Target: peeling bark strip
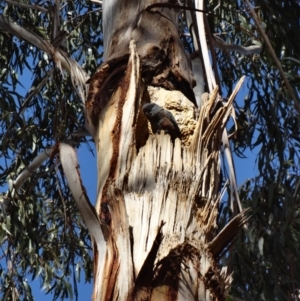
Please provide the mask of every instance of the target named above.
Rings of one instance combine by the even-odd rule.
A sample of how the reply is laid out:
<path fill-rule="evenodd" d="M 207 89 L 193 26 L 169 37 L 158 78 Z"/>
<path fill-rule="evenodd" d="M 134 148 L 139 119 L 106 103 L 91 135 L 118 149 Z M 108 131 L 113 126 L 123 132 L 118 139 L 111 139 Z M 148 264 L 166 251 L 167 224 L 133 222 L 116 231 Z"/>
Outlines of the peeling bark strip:
<path fill-rule="evenodd" d="M 128 61 L 129 55 L 126 55 L 118 59 L 114 59 L 103 64 L 88 81 L 87 83 L 90 84 L 88 96 L 86 106 L 88 122 L 93 128 L 97 128 L 99 116 L 104 107 L 106 106 L 111 96 L 117 85 L 124 75 Z"/>
<path fill-rule="evenodd" d="M 98 164 L 102 181 L 98 189 L 98 193 L 101 194 L 101 204 L 108 202 L 106 195 L 110 184 L 121 172 L 123 178 L 127 172 L 126 163 L 134 153 L 136 149 L 131 149 L 131 145 L 135 143 L 135 124 L 140 109 L 136 110 L 139 106 L 141 94 L 140 87 L 140 69 L 139 60 L 135 50 L 135 43 L 131 42 L 131 53 L 125 75 L 120 82 L 118 87 L 112 96 L 106 108 L 99 114 L 100 122 L 98 128 L 99 145 L 98 153 L 101 154 L 98 158 Z M 109 215 L 103 214 L 104 219 L 109 223 L 110 219 Z M 109 117 L 109 122 L 102 122 L 102 119 Z M 120 172 L 120 166 L 124 167 L 125 162 L 125 168 Z M 107 151 L 109 151 L 107 156 Z"/>

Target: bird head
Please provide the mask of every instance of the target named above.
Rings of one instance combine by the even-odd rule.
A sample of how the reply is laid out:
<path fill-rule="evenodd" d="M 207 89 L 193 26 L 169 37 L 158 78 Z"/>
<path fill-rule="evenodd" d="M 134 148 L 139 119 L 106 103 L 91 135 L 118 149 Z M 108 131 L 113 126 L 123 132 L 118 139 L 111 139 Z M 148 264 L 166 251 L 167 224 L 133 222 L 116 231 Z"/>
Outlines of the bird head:
<path fill-rule="evenodd" d="M 143 108 L 142 108 L 145 115 L 150 118 L 153 117 L 153 108 L 155 108 L 155 106 L 158 106 L 154 103 L 148 103 L 144 105 Z"/>

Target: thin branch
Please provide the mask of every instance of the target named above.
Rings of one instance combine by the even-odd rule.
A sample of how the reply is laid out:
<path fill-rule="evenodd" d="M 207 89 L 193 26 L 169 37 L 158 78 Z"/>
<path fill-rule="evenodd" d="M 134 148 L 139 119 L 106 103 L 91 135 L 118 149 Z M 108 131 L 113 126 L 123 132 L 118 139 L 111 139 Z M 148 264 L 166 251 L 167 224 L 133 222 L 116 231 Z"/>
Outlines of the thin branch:
<path fill-rule="evenodd" d="M 0 27 L 11 34 L 14 35 L 30 44 L 31 44 L 42 50 L 52 57 L 54 61 L 60 70 L 62 66 L 68 73 L 70 73 L 73 85 L 78 89 L 78 93 L 81 97 L 82 101 L 85 102 L 85 96 L 84 91 L 86 87 L 86 82 L 88 77 L 85 71 L 80 67 L 76 61 L 68 56 L 68 54 L 61 50 L 54 47 L 47 41 L 35 33 L 28 30 L 12 22 L 7 18 L 0 14 Z"/>
<path fill-rule="evenodd" d="M 244 0 L 248 7 L 259 32 L 261 35 L 267 46 L 267 48 L 274 61 L 276 65 L 279 70 L 281 76 L 286 85 L 289 92 L 291 96 L 294 101 L 294 106 L 296 110 L 300 113 L 300 110 L 299 101 L 286 76 L 279 60 L 277 57 L 275 52 L 270 42 L 261 25 L 256 13 L 255 12 L 248 0 Z"/>
<path fill-rule="evenodd" d="M 19 190 L 23 183 L 34 173 L 36 169 L 40 167 L 40 166 L 43 162 L 51 157 L 55 148 L 56 147 L 52 147 L 48 149 L 38 155 L 32 162 L 17 178 L 13 183 L 13 187 L 16 191 Z"/>
<path fill-rule="evenodd" d="M 7 3 L 21 7 L 26 7 L 24 8 L 39 10 L 44 12 L 47 13 L 49 12 L 49 10 L 45 8 L 38 5 L 32 5 L 18 2 L 10 0 L 5 0 Z"/>
<path fill-rule="evenodd" d="M 23 184 L 43 163 L 45 161 L 54 155 L 55 151 L 57 151 L 57 149 L 55 145 L 51 147 L 50 147 L 43 152 L 42 152 L 35 157 L 33 161 L 21 172 L 17 178 L 13 183 L 12 187 L 17 191 L 21 188 Z M 65 140 L 65 142 L 73 147 L 77 147 L 80 143 L 80 138 L 85 137 L 91 135 L 83 128 L 82 129 L 74 132 Z"/>
<path fill-rule="evenodd" d="M 223 40 L 216 36 L 214 36 L 213 42 L 214 46 L 223 50 L 225 49 L 227 51 L 233 51 L 246 55 L 250 55 L 258 53 L 260 53 L 262 49 L 262 46 L 260 45 L 252 45 L 247 47 L 245 46 L 238 45 L 225 43 Z"/>

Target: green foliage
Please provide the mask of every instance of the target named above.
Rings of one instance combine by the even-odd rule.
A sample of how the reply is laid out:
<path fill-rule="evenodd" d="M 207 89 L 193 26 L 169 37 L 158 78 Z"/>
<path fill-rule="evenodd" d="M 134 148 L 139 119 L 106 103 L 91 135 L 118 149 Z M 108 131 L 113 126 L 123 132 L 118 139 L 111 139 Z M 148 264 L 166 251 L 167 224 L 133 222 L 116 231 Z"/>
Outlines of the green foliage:
<path fill-rule="evenodd" d="M 91 250 L 88 232 L 84 227 L 68 191 L 62 188 L 65 184 L 54 176 L 44 188 L 38 184 L 44 181 L 31 181 L 25 185 L 26 191 L 19 197 L 12 198 L 10 203 L 5 212 L 5 218 L 1 218 L 0 236 L 8 270 L 1 266 L 1 288 L 4 300 L 12 300 L 12 296 L 15 290 L 19 296 L 23 296 L 24 300 L 32 300 L 31 291 L 27 279 L 33 280 L 39 277 L 43 288 L 47 292 L 53 292 L 54 297 L 68 298 L 74 294 L 69 283 L 75 284 L 80 278 L 80 269 L 85 270 L 85 281 L 90 281 L 92 272 L 91 257 Z M 49 195 L 40 192 L 44 190 L 47 194 L 54 185 L 58 188 Z"/>
<path fill-rule="evenodd" d="M 299 184 L 298 176 L 293 175 L 281 182 L 274 180 L 261 177 L 259 181 L 249 181 L 241 188 L 241 194 L 244 200 L 245 206 L 251 206 L 252 210 L 252 216 L 248 230 L 241 234 L 237 241 L 235 250 L 233 253 L 235 276 L 235 284 L 233 288 L 235 295 L 240 295 L 246 300 L 295 300 L 295 295 L 298 295 L 299 283 L 299 276 L 297 272 L 300 268 L 300 256 L 299 243 L 300 239 Z"/>
<path fill-rule="evenodd" d="M 1 210 L 0 223 L 1 254 L 0 269 L 0 300 L 33 300 L 30 284 L 32 279 L 39 279 L 42 287 L 47 292 L 51 292 L 54 299 L 77 298 L 77 283 L 81 277 L 90 282 L 92 277 L 92 254 L 90 238 L 69 191 L 59 162 L 53 157 L 40 167 L 15 195 L 7 194 L 4 199 L 10 204 Z M 66 139 L 73 133 L 82 128 L 84 121 L 82 102 L 73 86 L 69 75 L 58 70 L 51 57 L 42 51 L 5 31 L 0 29 L 0 155 L 1 159 L 0 170 L 0 186 L 3 191 L 7 190 L 7 182 L 12 182 L 36 156 L 48 147 Z M 25 1 L 30 7 L 9 4 L 2 0 L 0 4 L 0 15 L 4 15 L 17 24 L 61 48 L 81 65 L 88 74 L 92 74 L 101 62 L 102 52 L 101 13 L 98 6 L 94 5 L 89 1 L 76 1 L 62 2 L 59 11 L 59 26 L 54 22 L 55 2 L 43 1 Z M 55 41 L 54 29 L 65 37 L 61 44 Z M 83 138 L 75 141 L 77 147 L 89 141 Z"/>
<path fill-rule="evenodd" d="M 230 94 L 237 80 L 243 75 L 247 75 L 247 84 L 248 92 L 242 105 L 236 105 L 238 130 L 232 142 L 237 155 L 243 157 L 246 150 L 254 150 L 257 154 L 257 177 L 248 181 L 241 187 L 240 194 L 244 208 L 251 207 L 252 213 L 248 230 L 244 231 L 238 239 L 232 254 L 226 261 L 234 272 L 232 294 L 245 300 L 296 300 L 299 290 L 300 277 L 298 272 L 300 259 L 299 246 L 300 237 L 299 198 L 299 149 L 300 143 L 299 113 L 263 40 L 257 30 L 248 8 L 243 1 L 223 1 L 210 20 L 212 31 L 218 34 L 226 42 L 245 46 L 263 44 L 263 49 L 259 55 L 244 55 L 232 52 L 217 51 L 217 58 L 222 86 Z M 300 89 L 300 43 L 299 25 L 300 7 L 299 1 L 251 1 L 286 75 L 298 98 Z M 214 0 L 211 9 L 220 2 Z M 225 208 L 224 214 L 225 220 L 229 217 Z"/>

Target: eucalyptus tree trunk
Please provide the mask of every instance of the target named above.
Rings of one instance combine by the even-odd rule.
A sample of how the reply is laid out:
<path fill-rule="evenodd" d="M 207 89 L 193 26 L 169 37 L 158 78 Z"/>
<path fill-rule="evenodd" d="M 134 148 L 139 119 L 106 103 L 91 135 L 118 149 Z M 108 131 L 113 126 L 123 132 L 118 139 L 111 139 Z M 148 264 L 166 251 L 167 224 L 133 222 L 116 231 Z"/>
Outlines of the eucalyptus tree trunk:
<path fill-rule="evenodd" d="M 227 118 L 230 113 L 233 97 L 223 106 L 218 106 L 218 88 L 205 100 L 200 110 L 196 108 L 193 90 L 194 82 L 190 61 L 181 43 L 177 26 L 177 11 L 168 7 L 149 6 L 156 2 L 168 2 L 160 1 L 105 0 L 103 4 L 103 18 L 105 61 L 91 78 L 87 105 L 87 119 L 97 147 L 98 173 L 98 187 L 96 209 L 101 225 L 104 241 L 99 243 L 94 234 L 94 287 L 93 300 L 225 300 L 232 279 L 225 268 L 218 267 L 217 258 L 245 220 L 244 215 L 239 215 L 218 234 L 217 221 L 220 192 L 220 163 L 219 154 L 222 136 Z M 143 105 L 150 102 L 156 103 L 173 113 L 181 130 L 182 138 L 172 141 L 169 135 L 163 132 L 153 134 L 147 119 L 142 110 Z"/>

